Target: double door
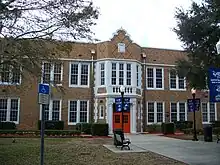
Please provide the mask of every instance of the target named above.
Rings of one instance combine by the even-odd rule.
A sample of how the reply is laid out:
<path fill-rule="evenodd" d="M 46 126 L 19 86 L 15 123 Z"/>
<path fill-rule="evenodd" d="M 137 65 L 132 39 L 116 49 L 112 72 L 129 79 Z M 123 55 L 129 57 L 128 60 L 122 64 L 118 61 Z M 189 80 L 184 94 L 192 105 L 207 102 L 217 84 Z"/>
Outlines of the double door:
<path fill-rule="evenodd" d="M 130 133 L 130 112 L 124 112 L 123 115 L 124 116 L 123 120 L 123 125 L 122 123 L 122 113 L 120 112 L 114 112 L 113 115 L 113 130 L 116 129 L 120 129 L 122 128 L 122 124 L 124 128 L 123 127 L 124 133 Z"/>

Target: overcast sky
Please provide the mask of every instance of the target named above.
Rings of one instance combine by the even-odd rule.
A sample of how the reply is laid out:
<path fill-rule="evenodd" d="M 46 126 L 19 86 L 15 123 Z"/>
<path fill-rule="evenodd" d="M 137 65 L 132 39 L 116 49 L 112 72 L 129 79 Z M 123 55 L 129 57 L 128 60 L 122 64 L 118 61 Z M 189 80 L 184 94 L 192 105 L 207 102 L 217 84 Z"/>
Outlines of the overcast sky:
<path fill-rule="evenodd" d="M 108 40 L 112 37 L 114 32 L 122 27 L 124 29 L 125 29 L 130 36 L 133 41 L 141 46 L 150 47 L 162 48 L 175 49 L 181 49 L 181 42 L 177 38 L 176 34 L 170 29 L 176 26 L 176 21 L 174 18 L 175 8 L 181 6 L 185 9 L 189 8 L 191 4 L 191 0 L 93 0 L 94 4 L 100 8 L 100 12 L 101 14 L 97 22 L 97 26 L 93 29 L 96 34 L 96 37 L 102 41 Z"/>

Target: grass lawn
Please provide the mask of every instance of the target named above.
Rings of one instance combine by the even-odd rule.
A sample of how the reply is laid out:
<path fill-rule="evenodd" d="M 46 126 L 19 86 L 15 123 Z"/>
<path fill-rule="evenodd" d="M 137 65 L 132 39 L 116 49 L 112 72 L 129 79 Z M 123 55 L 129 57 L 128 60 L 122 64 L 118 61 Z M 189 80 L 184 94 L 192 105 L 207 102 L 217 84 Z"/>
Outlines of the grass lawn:
<path fill-rule="evenodd" d="M 117 154 L 110 151 L 101 145 L 106 144 L 112 144 L 112 139 L 86 139 L 82 138 L 80 139 L 72 138 L 74 139 L 60 138 L 45 138 L 45 165 L 120 165 L 156 165 L 167 165 L 178 165 L 184 165 L 184 164 L 174 160 L 162 156 L 151 152 L 139 153 L 129 153 Z M 40 138 L 35 138 L 31 139 L 25 138 L 17 138 L 15 143 L 12 143 L 12 138 L 0 138 L 0 165 L 40 165 Z"/>

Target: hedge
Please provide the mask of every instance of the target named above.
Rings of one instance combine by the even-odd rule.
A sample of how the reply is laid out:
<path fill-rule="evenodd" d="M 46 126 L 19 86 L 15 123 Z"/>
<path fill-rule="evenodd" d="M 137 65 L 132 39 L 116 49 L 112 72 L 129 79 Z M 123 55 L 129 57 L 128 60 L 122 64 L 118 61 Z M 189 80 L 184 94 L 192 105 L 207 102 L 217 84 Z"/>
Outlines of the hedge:
<path fill-rule="evenodd" d="M 38 129 L 37 131 L 31 130 L 0 130 L 0 135 L 4 135 L 2 134 L 6 135 L 10 134 L 15 135 L 15 134 L 20 135 L 31 135 L 40 136 L 40 132 Z M 80 131 L 74 130 L 45 130 L 45 135 L 49 136 L 62 135 L 60 136 L 69 135 L 80 135 Z"/>
<path fill-rule="evenodd" d="M 92 124 L 91 130 L 92 134 L 92 136 L 108 136 L 109 131 L 108 128 L 108 124 L 101 124 L 96 123 Z"/>
<path fill-rule="evenodd" d="M 80 131 L 82 132 L 80 133 L 91 134 L 91 130 L 92 124 L 90 123 L 77 123 L 76 126 L 76 130 Z"/>
<path fill-rule="evenodd" d="M 64 121 L 56 121 L 50 120 L 52 121 L 48 120 L 50 121 L 45 121 L 45 129 L 48 130 L 63 130 L 64 128 Z M 41 120 L 39 120 L 38 123 L 38 128 L 40 131 L 41 127 Z"/>
<path fill-rule="evenodd" d="M 16 129 L 16 124 L 13 122 L 0 122 L 0 131 L 1 129 L 4 130 L 9 130 Z"/>
<path fill-rule="evenodd" d="M 153 125 L 148 125 L 146 129 L 148 131 L 146 132 L 152 133 L 156 133 L 161 132 L 161 124 L 151 124 Z"/>
<path fill-rule="evenodd" d="M 177 129 L 181 131 L 184 129 L 192 128 L 193 126 L 193 121 L 177 121 L 173 122 L 175 123 L 176 130 Z"/>
<path fill-rule="evenodd" d="M 211 121 L 213 128 L 218 127 L 220 127 L 220 121 L 213 121 L 212 123 Z"/>
<path fill-rule="evenodd" d="M 175 126 L 174 123 L 162 123 L 161 127 L 162 131 L 162 132 L 164 135 L 169 134 L 174 134 L 175 130 Z"/>

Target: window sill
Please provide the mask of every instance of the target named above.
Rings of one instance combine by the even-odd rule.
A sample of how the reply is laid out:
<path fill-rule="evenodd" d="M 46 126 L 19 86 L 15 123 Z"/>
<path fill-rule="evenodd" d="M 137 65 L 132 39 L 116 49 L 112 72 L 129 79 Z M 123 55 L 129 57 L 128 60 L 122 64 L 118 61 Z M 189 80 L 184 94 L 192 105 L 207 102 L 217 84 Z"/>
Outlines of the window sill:
<path fill-rule="evenodd" d="M 164 88 L 145 88 L 145 90 L 164 90 Z"/>
<path fill-rule="evenodd" d="M 76 125 L 78 123 L 72 123 L 68 122 L 68 125 Z"/>
<path fill-rule="evenodd" d="M 21 85 L 21 83 L 0 83 L 0 85 L 4 85 L 15 86 Z"/>
<path fill-rule="evenodd" d="M 88 85 L 69 85 L 70 88 L 90 88 L 90 86 Z"/>
<path fill-rule="evenodd" d="M 181 89 L 175 88 L 171 88 L 168 90 L 175 91 L 188 91 L 185 89 Z"/>

